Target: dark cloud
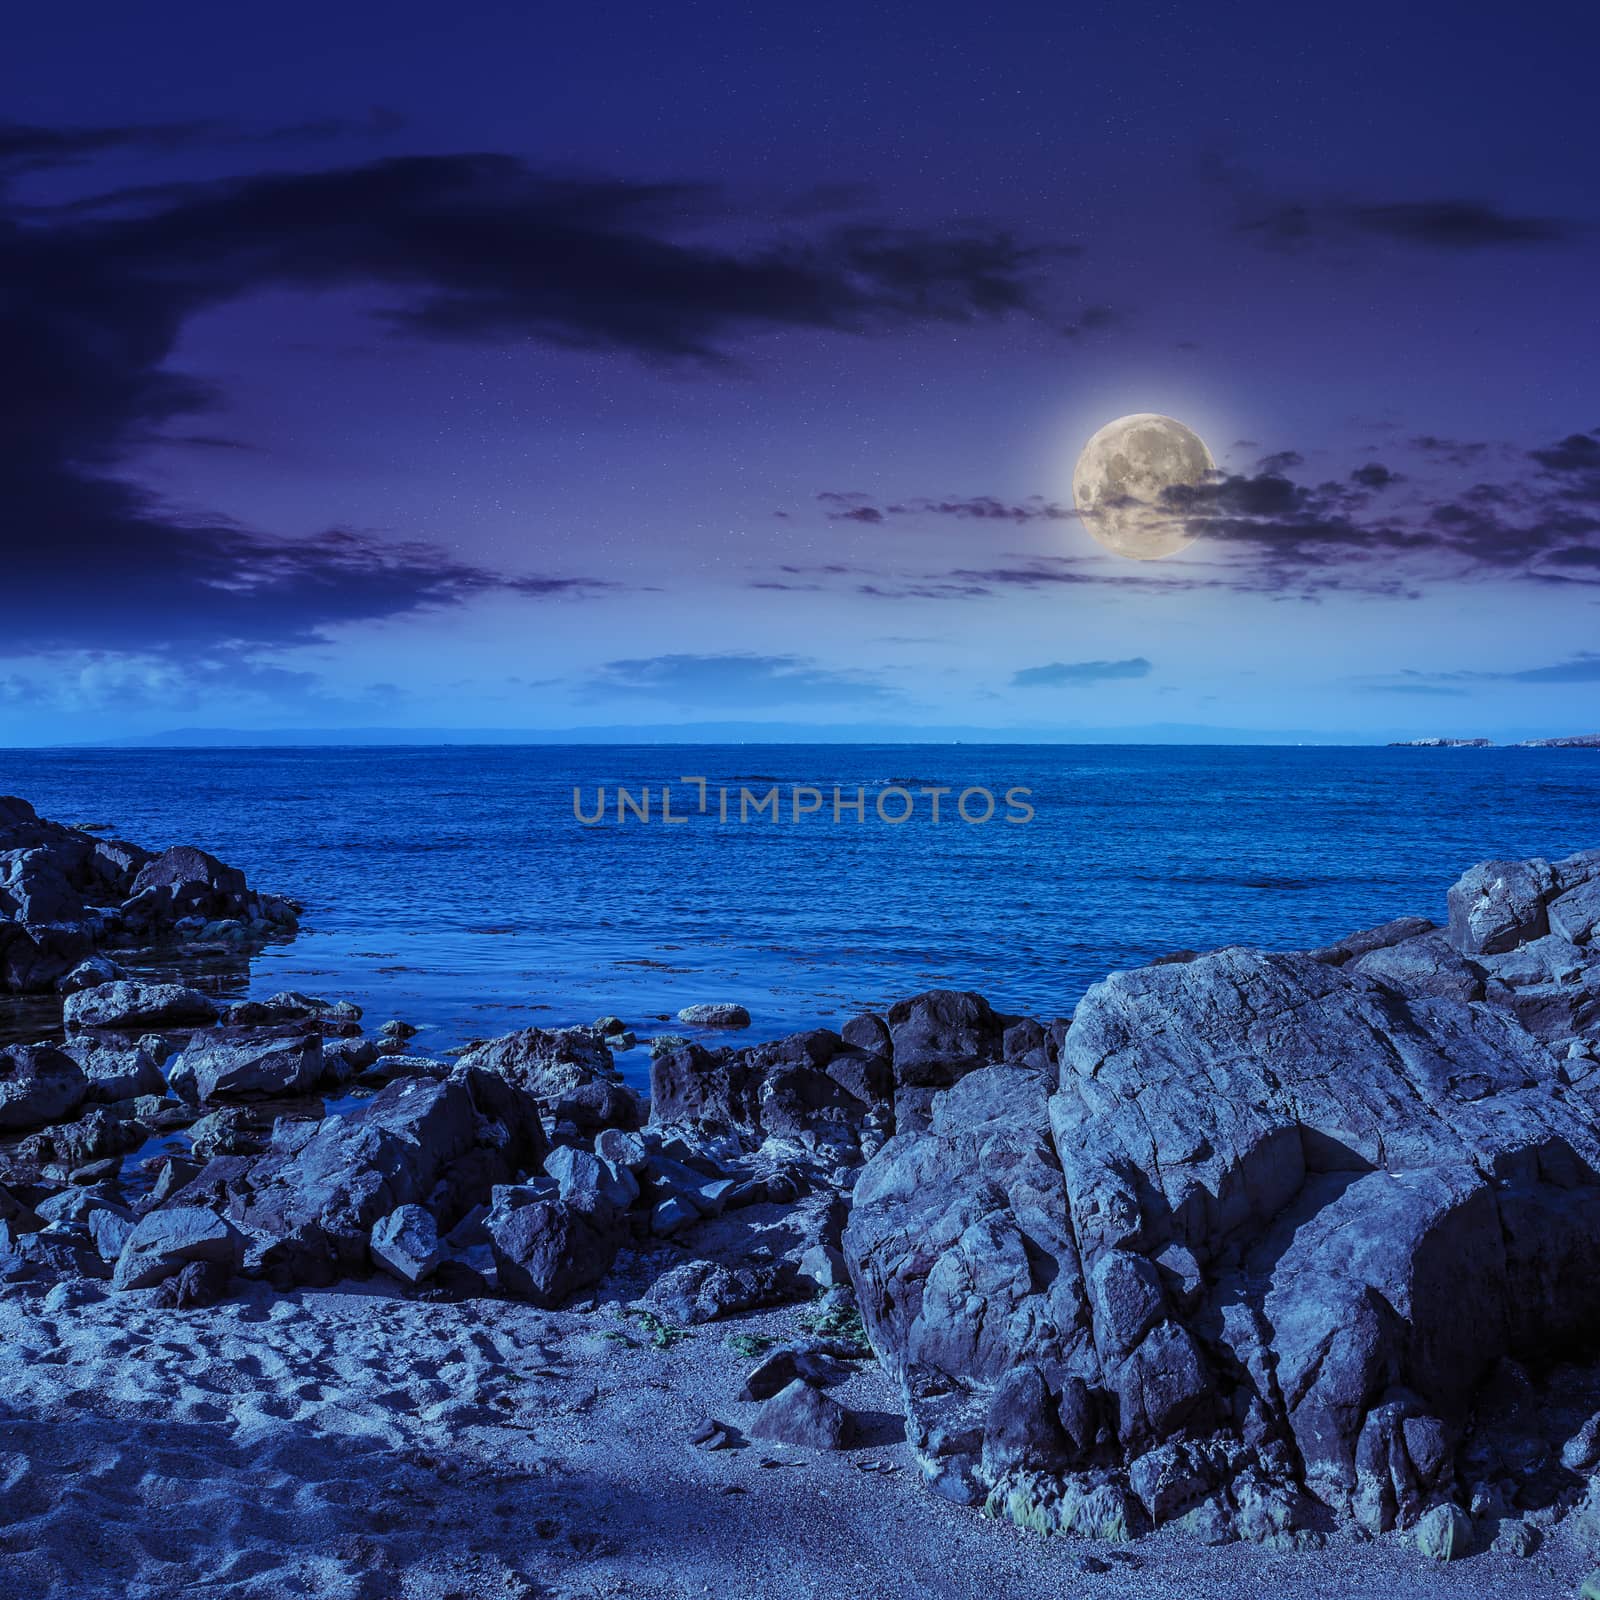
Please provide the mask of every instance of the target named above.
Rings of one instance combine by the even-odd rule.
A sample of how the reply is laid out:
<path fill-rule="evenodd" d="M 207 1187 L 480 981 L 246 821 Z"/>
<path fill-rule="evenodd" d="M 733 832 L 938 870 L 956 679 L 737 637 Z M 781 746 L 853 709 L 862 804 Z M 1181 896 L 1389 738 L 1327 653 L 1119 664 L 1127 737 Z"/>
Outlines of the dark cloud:
<path fill-rule="evenodd" d="M 1478 463 L 1492 448 L 1486 441 L 1460 441 L 1424 433 L 1409 440 L 1412 449 L 1425 455 L 1437 458 L 1456 466 L 1466 466 Z"/>
<path fill-rule="evenodd" d="M 1475 197 L 1448 197 L 1409 201 L 1324 196 L 1290 197 L 1275 193 L 1258 175 L 1214 154 L 1201 161 L 1201 174 L 1231 194 L 1237 211 L 1236 231 L 1274 249 L 1296 251 L 1332 243 L 1348 248 L 1365 240 L 1386 242 L 1443 253 L 1462 253 L 1491 248 L 1559 247 L 1579 240 L 1587 230 L 1572 219 L 1516 213 Z"/>
<path fill-rule="evenodd" d="M 1097 660 L 1068 663 L 1059 662 L 1018 670 L 1011 679 L 1012 687 L 1077 687 L 1112 681 L 1140 679 L 1148 676 L 1152 669 L 1151 662 L 1142 656 L 1115 661 Z"/>
<path fill-rule="evenodd" d="M 1564 219 L 1518 215 L 1473 201 L 1446 200 L 1427 202 L 1354 204 L 1284 201 L 1249 207 L 1237 225 L 1239 231 L 1275 249 L 1298 250 L 1329 242 L 1348 244 L 1365 237 L 1436 251 L 1457 253 L 1494 247 L 1562 246 L 1577 240 L 1583 231 L 1578 224 Z"/>
<path fill-rule="evenodd" d="M 111 154 L 162 155 L 233 145 L 281 145 L 316 142 L 358 135 L 383 136 L 402 129 L 405 118 L 386 108 L 374 108 L 363 118 L 329 117 L 253 131 L 216 120 L 62 128 L 16 123 L 0 123 L 0 185 L 27 174 L 82 165 Z"/>
<path fill-rule="evenodd" d="M 120 149 L 140 153 L 167 153 L 214 141 L 217 125 L 207 122 L 180 123 L 69 128 L 54 128 L 15 123 L 0 123 L 0 180 L 26 173 L 83 163 Z"/>
<path fill-rule="evenodd" d="M 1530 458 L 1553 473 L 1587 473 L 1600 472 L 1600 433 L 1573 433 L 1552 446 L 1529 451 Z"/>
<path fill-rule="evenodd" d="M 1351 480 L 1363 488 L 1376 491 L 1387 488 L 1400 481 L 1400 477 L 1383 464 L 1374 462 L 1359 467 L 1351 473 Z"/>
<path fill-rule="evenodd" d="M 933 575 L 896 582 L 869 582 L 858 584 L 854 592 L 862 597 L 877 600 L 933 599 L 938 600 L 979 598 L 992 594 L 994 590 L 985 583 L 956 574 L 947 577 Z"/>
<path fill-rule="evenodd" d="M 1150 570 L 1156 564 L 1123 562 L 1109 558 L 1014 557 L 1014 564 L 931 572 L 892 581 L 880 578 L 855 584 L 853 592 L 866 598 L 894 600 L 915 599 L 952 600 L 985 598 L 1011 591 L 1046 591 L 1058 588 L 1090 587 L 1153 593 L 1185 592 L 1213 587 L 1234 587 L 1233 583 L 1190 571 L 1175 570 L 1172 563 L 1161 563 L 1163 571 Z"/>
<path fill-rule="evenodd" d="M 1552 567 L 1600 571 L 1600 549 L 1583 546 L 1558 548 L 1550 551 L 1545 556 L 1546 563 Z"/>
<path fill-rule="evenodd" d="M 1468 250 L 1497 245 L 1559 244 L 1571 241 L 1581 231 L 1572 223 L 1562 219 L 1515 215 L 1480 202 L 1448 201 L 1359 205 L 1341 208 L 1342 214 L 1353 226 L 1365 232 L 1411 244 L 1441 250 Z"/>
<path fill-rule="evenodd" d="M 1258 463 L 1258 471 L 1267 474 L 1281 474 L 1304 465 L 1306 460 L 1300 452 L 1293 450 L 1283 450 L 1263 457 Z"/>
<path fill-rule="evenodd" d="M 364 288 L 379 299 L 382 319 L 398 334 L 441 340 L 524 340 L 617 351 L 648 361 L 724 364 L 751 335 L 805 329 L 857 334 L 1032 313 L 1035 272 L 1050 255 L 1001 232 L 959 228 L 910 229 L 858 221 L 737 244 L 716 242 L 716 223 L 732 216 L 721 196 L 705 187 L 549 177 L 508 156 L 407 157 L 327 170 L 149 187 L 51 210 L 0 207 L 0 367 L 8 380 L 0 411 L 0 495 L 9 530 L 7 642 L 13 653 L 87 643 L 132 649 L 299 643 L 333 624 L 388 617 L 490 593 L 571 597 L 603 586 L 591 578 L 499 574 L 421 544 L 338 530 L 295 542 L 173 507 L 117 476 L 127 450 L 178 417 L 205 410 L 213 396 L 166 365 L 191 317 L 256 290 Z M 16 174 L 127 148 L 175 148 L 216 136 L 211 124 L 59 131 L 12 127 L 0 132 L 0 169 Z M 188 432 L 190 444 L 230 443 L 203 432 Z"/>
<path fill-rule="evenodd" d="M 989 496 L 957 498 L 921 498 L 879 505 L 863 494 L 825 491 L 817 496 L 830 520 L 879 526 L 890 519 L 949 518 L 1021 525 L 1036 522 L 1057 522 L 1077 519 L 1075 510 L 1036 496 L 1023 501 L 1008 501 Z"/>
<path fill-rule="evenodd" d="M 796 655 L 724 654 L 674 654 L 609 662 L 590 675 L 583 692 L 591 699 L 644 696 L 692 707 L 731 707 L 887 701 L 899 698 L 894 691 L 863 672 L 829 670 Z"/>

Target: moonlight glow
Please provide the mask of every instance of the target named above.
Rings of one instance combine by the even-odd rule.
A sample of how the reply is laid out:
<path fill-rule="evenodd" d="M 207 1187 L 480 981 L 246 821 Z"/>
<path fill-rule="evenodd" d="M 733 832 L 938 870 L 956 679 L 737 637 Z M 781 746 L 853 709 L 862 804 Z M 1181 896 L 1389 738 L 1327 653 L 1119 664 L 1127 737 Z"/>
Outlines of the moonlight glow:
<path fill-rule="evenodd" d="M 1119 555 L 1140 560 L 1159 559 L 1188 547 L 1195 537 L 1181 517 L 1160 504 L 1163 491 L 1174 486 L 1200 484 L 1214 469 L 1213 457 L 1199 436 L 1179 421 L 1161 414 L 1141 413 L 1121 417 L 1097 431 L 1082 450 L 1073 477 L 1074 501 L 1086 528 L 1096 540 Z"/>

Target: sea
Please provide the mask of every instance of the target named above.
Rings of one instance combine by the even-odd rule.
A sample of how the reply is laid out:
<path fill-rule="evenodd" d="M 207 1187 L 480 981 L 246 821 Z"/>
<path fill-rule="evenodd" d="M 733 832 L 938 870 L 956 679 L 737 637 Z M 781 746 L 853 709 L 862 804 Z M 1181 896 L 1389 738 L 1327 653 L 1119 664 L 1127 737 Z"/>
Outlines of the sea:
<path fill-rule="evenodd" d="M 1600 845 L 1600 750 L 1218 746 L 473 746 L 0 751 L 0 791 L 23 795 L 43 815 L 157 847 L 195 842 L 306 909 L 297 938 L 201 971 L 200 982 L 233 998 L 291 989 L 359 1002 L 372 1023 L 396 1016 L 423 1029 L 415 1048 L 433 1053 L 529 1024 L 552 1026 L 617 1015 L 648 1040 L 691 1003 L 734 1001 L 750 1011 L 746 1041 L 829 1024 L 934 986 L 978 990 L 1002 1011 L 1064 1017 L 1104 974 L 1177 951 L 1235 944 L 1302 949 L 1407 912 L 1445 920 L 1445 890 L 1468 865 L 1486 858 L 1553 857 Z M 642 1047 L 621 1059 L 627 1077 L 642 1081 L 648 1062 Z"/>

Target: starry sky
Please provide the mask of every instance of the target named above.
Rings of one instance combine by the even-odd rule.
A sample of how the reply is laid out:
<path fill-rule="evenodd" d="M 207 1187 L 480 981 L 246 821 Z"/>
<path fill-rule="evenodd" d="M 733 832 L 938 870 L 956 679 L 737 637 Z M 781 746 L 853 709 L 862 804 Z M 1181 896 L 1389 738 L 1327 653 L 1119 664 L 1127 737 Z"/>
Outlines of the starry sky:
<path fill-rule="evenodd" d="M 607 730 L 716 735 L 1372 740 L 1438 733 L 1514 738 L 1600 729 L 1600 211 L 1593 178 L 1592 79 L 1600 16 L 1569 5 L 1115 5 L 735 5 L 298 4 L 243 10 L 172 0 L 155 9 L 78 3 L 13 18 L 0 70 L 0 505 L 6 573 L 0 642 L 0 742 L 89 741 L 181 730 Z M 1072 512 L 1071 466 L 1090 433 L 1131 411 L 1168 412 L 1202 434 L 1220 469 L 1184 506 L 1203 536 L 1179 557 L 1132 563 L 1101 550 Z"/>

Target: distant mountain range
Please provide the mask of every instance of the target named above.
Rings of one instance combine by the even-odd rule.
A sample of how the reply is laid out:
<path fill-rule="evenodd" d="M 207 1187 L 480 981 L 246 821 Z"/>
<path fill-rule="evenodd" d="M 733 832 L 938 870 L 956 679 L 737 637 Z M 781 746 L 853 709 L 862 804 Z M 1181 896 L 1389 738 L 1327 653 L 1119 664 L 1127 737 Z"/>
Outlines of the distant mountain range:
<path fill-rule="evenodd" d="M 185 728 L 62 743 L 63 748 L 246 748 L 523 745 L 577 745 L 880 744 L 1071 745 L 1374 746 L 1384 742 L 1381 734 L 1302 729 L 1265 730 L 1201 724 L 1173 723 L 1105 727 L 1025 726 L 999 728 L 962 725 L 920 726 L 886 723 L 817 724 L 793 722 L 707 721 L 675 724 L 611 724 L 552 729 L 390 727 L 242 729 L 232 728 Z M 1425 748 L 1494 747 L 1494 739 L 1434 736 L 1392 742 L 1394 746 Z M 1600 748 L 1600 733 L 1506 742 L 1524 747 Z"/>
<path fill-rule="evenodd" d="M 1111 744 L 1350 745 L 1374 743 L 1370 737 L 1308 730 L 1271 731 L 1181 723 L 1095 728 L 1048 726 L 997 728 L 952 725 L 920 727 L 902 724 L 815 724 L 786 722 L 710 721 L 677 724 L 595 725 L 561 729 L 445 728 L 246 729 L 186 728 L 75 743 L 76 748 L 167 748 L 486 745 L 769 744 Z"/>

